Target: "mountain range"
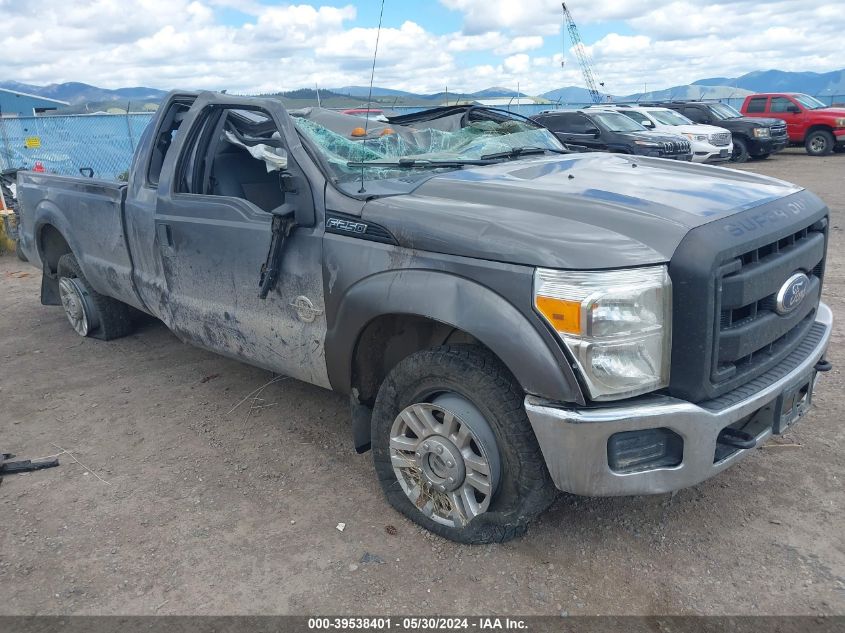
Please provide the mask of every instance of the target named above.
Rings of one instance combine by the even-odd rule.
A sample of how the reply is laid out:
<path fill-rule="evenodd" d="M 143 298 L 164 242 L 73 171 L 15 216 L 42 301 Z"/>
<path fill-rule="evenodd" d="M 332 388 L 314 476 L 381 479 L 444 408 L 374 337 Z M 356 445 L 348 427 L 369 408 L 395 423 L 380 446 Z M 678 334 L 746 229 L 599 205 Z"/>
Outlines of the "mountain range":
<path fill-rule="evenodd" d="M 664 99 L 735 98 L 762 91 L 780 91 L 801 92 L 818 96 L 845 95 L 845 69 L 825 73 L 805 72 L 792 72 L 777 70 L 755 71 L 736 77 L 715 77 L 700 79 L 691 83 L 656 91 L 613 96 L 615 100 L 643 101 Z M 0 87 L 68 102 L 77 108 L 85 104 L 97 104 L 102 107 L 112 104 L 153 103 L 162 100 L 167 91 L 146 87 L 130 87 L 115 89 L 106 89 L 79 82 L 60 83 L 41 86 L 11 81 L 0 81 Z M 425 94 L 374 86 L 372 92 L 374 100 L 384 105 L 434 105 L 449 99 L 475 99 L 518 96 L 516 91 L 506 87 L 492 87 L 470 93 L 457 92 Z M 342 106 L 366 100 L 370 87 L 351 85 L 337 88 L 320 89 L 320 97 L 324 104 Z M 568 86 L 546 92 L 537 96 L 552 102 L 569 103 L 586 103 L 590 101 L 590 94 L 584 87 Z M 293 104 L 316 99 L 316 93 L 312 88 L 278 93 Z"/>
<path fill-rule="evenodd" d="M 79 82 L 71 82 L 41 86 L 13 81 L 0 81 L 0 88 L 16 91 L 67 102 L 73 105 L 92 102 L 125 101 L 129 100 L 146 101 L 159 101 L 166 95 L 168 91 L 145 87 L 131 87 L 115 89 L 106 89 Z"/>

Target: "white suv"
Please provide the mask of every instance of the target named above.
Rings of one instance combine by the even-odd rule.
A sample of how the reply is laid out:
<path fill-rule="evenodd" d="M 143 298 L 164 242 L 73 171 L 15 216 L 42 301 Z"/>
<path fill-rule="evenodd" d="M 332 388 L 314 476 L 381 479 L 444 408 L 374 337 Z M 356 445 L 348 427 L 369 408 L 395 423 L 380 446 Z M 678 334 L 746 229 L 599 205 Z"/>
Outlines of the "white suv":
<path fill-rule="evenodd" d="M 611 110 L 624 114 L 648 129 L 658 131 L 683 135 L 690 140 L 693 154 L 692 161 L 702 163 L 706 162 L 714 163 L 727 161 L 731 159 L 733 148 L 731 132 L 723 128 L 695 123 L 676 111 L 666 108 L 658 107 L 603 104 L 595 107 L 599 109 Z"/>

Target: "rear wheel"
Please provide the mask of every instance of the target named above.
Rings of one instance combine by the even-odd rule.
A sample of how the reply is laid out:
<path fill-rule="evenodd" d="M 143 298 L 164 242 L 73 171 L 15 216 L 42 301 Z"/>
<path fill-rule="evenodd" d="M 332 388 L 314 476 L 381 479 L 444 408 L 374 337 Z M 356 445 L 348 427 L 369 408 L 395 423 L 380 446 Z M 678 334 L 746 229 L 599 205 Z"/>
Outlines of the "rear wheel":
<path fill-rule="evenodd" d="M 556 494 L 523 406 L 524 394 L 509 372 L 492 353 L 475 345 L 441 347 L 416 353 L 401 361 L 390 373 L 379 390 L 373 414 L 372 439 L 374 464 L 383 490 L 390 504 L 410 519 L 445 538 L 465 543 L 503 542 L 523 533 L 529 521 L 549 506 Z"/>
<path fill-rule="evenodd" d="M 805 148 L 808 154 L 812 156 L 823 156 L 828 155 L 834 150 L 835 144 L 835 138 L 828 130 L 815 130 L 808 135 L 805 140 Z"/>
<path fill-rule="evenodd" d="M 745 163 L 749 158 L 749 153 L 746 141 L 743 138 L 733 137 L 733 151 L 731 161 L 737 163 Z"/>
<path fill-rule="evenodd" d="M 74 330 L 81 336 L 109 340 L 130 334 L 132 326 L 129 307 L 117 300 L 100 294 L 95 291 L 84 276 L 75 257 L 70 253 L 60 256 L 57 267 L 58 282 L 60 299 L 67 318 Z"/>

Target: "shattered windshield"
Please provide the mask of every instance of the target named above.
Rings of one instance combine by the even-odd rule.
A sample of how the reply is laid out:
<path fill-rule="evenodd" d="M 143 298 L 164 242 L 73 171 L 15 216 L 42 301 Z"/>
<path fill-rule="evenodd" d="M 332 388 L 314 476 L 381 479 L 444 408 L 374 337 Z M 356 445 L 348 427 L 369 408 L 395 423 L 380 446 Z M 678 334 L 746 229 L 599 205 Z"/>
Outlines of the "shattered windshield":
<path fill-rule="evenodd" d="M 290 112 L 298 131 L 312 142 L 332 171 L 338 183 L 352 183 L 363 180 L 407 179 L 422 168 L 429 172 L 433 169 L 458 169 L 465 164 L 483 164 L 549 152 L 565 152 L 565 148 L 548 130 L 530 120 L 505 112 L 480 108 L 452 107 L 376 121 L 318 108 Z"/>

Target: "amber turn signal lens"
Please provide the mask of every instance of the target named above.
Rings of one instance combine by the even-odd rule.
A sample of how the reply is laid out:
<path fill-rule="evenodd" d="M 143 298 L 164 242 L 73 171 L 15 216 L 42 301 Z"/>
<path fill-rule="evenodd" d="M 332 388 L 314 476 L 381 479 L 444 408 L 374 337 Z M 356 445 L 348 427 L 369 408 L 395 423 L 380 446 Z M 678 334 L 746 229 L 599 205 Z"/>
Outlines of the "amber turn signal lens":
<path fill-rule="evenodd" d="M 537 296 L 535 300 L 536 306 L 540 312 L 557 331 L 572 334 L 581 334 L 581 306 L 580 302 L 564 300 L 556 298 L 541 296 Z"/>
<path fill-rule="evenodd" d="M 351 136 L 355 137 L 359 137 L 366 136 L 366 130 L 362 127 L 357 127 L 352 130 L 351 135 Z"/>
<path fill-rule="evenodd" d="M 389 128 L 385 128 L 380 132 L 380 136 L 390 135 L 391 134 L 395 134 L 395 131 L 391 128 L 387 127 Z"/>

